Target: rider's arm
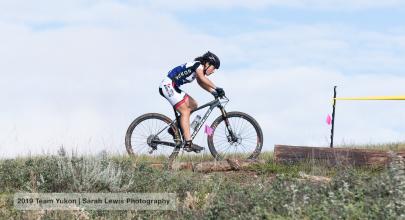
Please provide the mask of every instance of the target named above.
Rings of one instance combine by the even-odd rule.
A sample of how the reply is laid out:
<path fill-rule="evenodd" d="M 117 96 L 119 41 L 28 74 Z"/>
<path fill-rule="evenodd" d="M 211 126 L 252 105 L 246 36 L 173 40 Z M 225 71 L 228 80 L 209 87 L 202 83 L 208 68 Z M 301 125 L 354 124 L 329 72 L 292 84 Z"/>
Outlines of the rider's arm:
<path fill-rule="evenodd" d="M 203 68 L 202 69 L 200 65 L 200 67 L 196 69 L 196 78 L 199 85 L 207 91 L 211 93 L 211 92 L 215 90 L 216 87 L 211 80 L 210 80 L 205 76 Z"/>

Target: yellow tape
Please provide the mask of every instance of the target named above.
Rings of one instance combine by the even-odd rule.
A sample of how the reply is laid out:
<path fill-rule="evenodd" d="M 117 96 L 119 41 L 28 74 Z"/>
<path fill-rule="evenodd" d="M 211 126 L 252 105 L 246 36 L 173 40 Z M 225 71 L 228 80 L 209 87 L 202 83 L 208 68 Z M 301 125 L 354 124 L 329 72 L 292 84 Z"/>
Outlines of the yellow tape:
<path fill-rule="evenodd" d="M 333 98 L 336 100 L 405 100 L 405 96 L 372 96 L 370 97 L 361 97 L 345 98 Z"/>

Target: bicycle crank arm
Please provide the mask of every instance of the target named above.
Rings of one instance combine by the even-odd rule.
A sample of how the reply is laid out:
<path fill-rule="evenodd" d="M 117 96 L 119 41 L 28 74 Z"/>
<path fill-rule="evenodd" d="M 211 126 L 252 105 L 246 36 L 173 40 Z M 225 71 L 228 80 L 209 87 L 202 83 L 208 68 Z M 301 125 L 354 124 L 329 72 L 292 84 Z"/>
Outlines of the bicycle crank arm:
<path fill-rule="evenodd" d="M 151 141 L 152 144 L 160 145 L 164 145 L 172 147 L 177 147 L 178 145 L 176 143 L 163 141 Z"/>

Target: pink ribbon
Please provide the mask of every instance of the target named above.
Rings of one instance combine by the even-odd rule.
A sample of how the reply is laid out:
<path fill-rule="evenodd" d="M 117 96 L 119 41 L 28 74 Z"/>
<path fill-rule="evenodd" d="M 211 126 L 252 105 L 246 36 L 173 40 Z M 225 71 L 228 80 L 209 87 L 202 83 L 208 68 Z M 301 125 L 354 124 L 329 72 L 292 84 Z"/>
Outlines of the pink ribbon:
<path fill-rule="evenodd" d="M 326 119 L 326 123 L 329 125 L 331 125 L 332 119 L 332 117 L 328 114 L 327 118 Z"/>

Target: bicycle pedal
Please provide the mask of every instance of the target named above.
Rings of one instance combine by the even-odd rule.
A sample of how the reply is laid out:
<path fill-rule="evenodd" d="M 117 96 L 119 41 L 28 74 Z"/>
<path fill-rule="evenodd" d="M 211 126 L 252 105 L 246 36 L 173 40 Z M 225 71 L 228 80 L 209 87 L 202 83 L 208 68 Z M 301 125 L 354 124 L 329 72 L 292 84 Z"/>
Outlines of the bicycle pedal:
<path fill-rule="evenodd" d="M 199 150 L 191 148 L 182 148 L 187 152 L 192 152 L 199 153 L 203 150 L 205 149 L 203 149 Z"/>
<path fill-rule="evenodd" d="M 187 152 L 193 152 L 194 150 L 190 148 L 182 148 Z"/>

